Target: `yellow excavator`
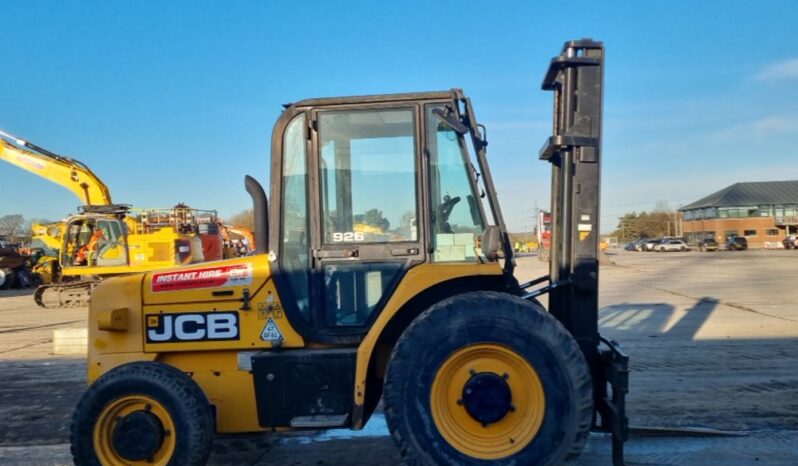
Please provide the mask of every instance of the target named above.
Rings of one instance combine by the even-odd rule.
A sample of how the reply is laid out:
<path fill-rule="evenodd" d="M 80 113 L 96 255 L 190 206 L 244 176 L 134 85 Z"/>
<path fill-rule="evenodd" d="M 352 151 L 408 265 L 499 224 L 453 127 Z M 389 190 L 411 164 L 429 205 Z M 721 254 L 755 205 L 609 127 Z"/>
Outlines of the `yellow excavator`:
<path fill-rule="evenodd" d="M 309 99 L 287 105 L 275 125 L 271 141 L 271 200 L 253 177 L 244 182 L 254 204 L 256 254 L 243 258 L 111 278 L 96 288 L 89 310 L 88 388 L 76 407 L 71 425 L 71 451 L 75 465 L 202 465 L 207 461 L 215 434 L 333 428 L 361 429 L 380 405 L 399 453 L 408 465 L 446 466 L 513 465 L 555 466 L 580 454 L 592 429 L 611 433 L 614 466 L 623 466 L 628 358 L 598 332 L 599 191 L 604 48 L 600 42 L 581 40 L 566 43 L 562 53 L 551 62 L 542 87 L 555 93 L 554 131 L 538 156 L 552 167 L 552 248 L 549 275 L 521 284 L 514 276 L 514 256 L 487 161 L 485 127 L 477 123 L 470 99 L 458 88 L 449 91 Z M 379 219 L 379 229 L 357 227 L 366 216 Z M 548 311 L 536 298 L 549 293 Z"/>
<path fill-rule="evenodd" d="M 77 214 L 70 215 L 62 222 L 33 226 L 33 244 L 41 249 L 34 256 L 33 272 L 41 283 L 34 296 L 38 305 L 46 308 L 69 307 L 86 305 L 91 292 L 103 277 L 152 270 L 222 258 L 221 243 L 215 211 L 199 211 L 180 204 L 172 209 L 132 209 L 126 205 L 114 204 L 107 186 L 86 165 L 75 159 L 59 155 L 15 136 L 0 131 L 0 159 L 66 188 L 75 194 L 82 204 Z"/>

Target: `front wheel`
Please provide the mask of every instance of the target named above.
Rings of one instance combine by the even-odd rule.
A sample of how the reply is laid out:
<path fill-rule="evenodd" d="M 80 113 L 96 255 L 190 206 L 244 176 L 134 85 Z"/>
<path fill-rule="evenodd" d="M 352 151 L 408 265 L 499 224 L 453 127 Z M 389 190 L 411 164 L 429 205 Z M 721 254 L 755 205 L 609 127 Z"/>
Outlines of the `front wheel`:
<path fill-rule="evenodd" d="M 489 292 L 462 294 L 440 302 L 421 315 L 402 335 L 393 352 L 389 363 L 384 391 L 385 412 L 390 431 L 406 463 L 410 465 L 554 465 L 581 452 L 591 427 L 593 408 L 592 381 L 583 354 L 567 330 L 538 304 L 505 294 Z"/>
<path fill-rule="evenodd" d="M 212 444 L 214 431 L 213 415 L 206 397 L 194 381 L 174 367 L 155 362 L 137 362 L 120 366 L 103 375 L 89 387 L 81 399 L 74 413 L 70 431 L 71 451 L 75 465 L 164 465 L 198 466 L 206 464 Z"/>

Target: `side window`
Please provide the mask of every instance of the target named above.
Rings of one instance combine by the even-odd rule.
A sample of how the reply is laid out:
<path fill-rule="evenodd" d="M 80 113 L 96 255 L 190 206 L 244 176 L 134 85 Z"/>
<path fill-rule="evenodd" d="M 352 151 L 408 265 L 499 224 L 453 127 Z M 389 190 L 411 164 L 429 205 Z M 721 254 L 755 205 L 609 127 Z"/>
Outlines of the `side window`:
<path fill-rule="evenodd" d="M 96 242 L 90 247 L 91 251 L 90 263 L 99 266 L 113 266 L 124 265 L 127 261 L 127 254 L 124 237 L 121 232 L 121 225 L 119 220 L 98 220 L 96 226 L 95 232 Z"/>
<path fill-rule="evenodd" d="M 417 214 L 415 164 L 414 114 L 412 109 L 377 109 L 369 110 L 321 112 L 319 117 L 320 153 L 320 168 L 323 244 L 350 243 L 380 243 L 417 241 L 417 231 L 414 227 Z"/>
<path fill-rule="evenodd" d="M 430 200 L 432 240 L 434 249 L 433 260 L 441 262 L 477 261 L 477 242 L 485 227 L 478 204 L 479 200 L 473 191 L 470 179 L 470 168 L 464 157 L 464 141 L 458 134 L 442 123 L 432 112 L 436 108 L 444 109 L 442 105 L 426 107 L 427 151 L 429 155 L 430 177 Z"/>
<path fill-rule="evenodd" d="M 324 283 L 323 294 L 324 318 L 326 326 L 360 326 L 367 322 L 375 308 L 384 298 L 386 292 L 399 276 L 404 265 L 400 262 L 386 262 L 336 262 L 324 265 L 323 270 Z"/>
<path fill-rule="evenodd" d="M 283 144 L 282 179 L 281 241 L 279 258 L 281 268 L 301 315 L 308 321 L 310 317 L 309 283 L 308 216 L 305 119 L 304 115 L 298 115 L 289 124 L 285 130 Z"/>

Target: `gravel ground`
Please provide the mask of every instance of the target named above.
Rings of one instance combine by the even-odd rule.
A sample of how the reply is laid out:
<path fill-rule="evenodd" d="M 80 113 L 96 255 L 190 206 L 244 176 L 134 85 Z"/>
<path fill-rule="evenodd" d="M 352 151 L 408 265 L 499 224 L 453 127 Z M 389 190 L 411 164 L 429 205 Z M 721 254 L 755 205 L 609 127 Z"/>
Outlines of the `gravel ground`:
<path fill-rule="evenodd" d="M 705 253 L 636 253 L 621 251 L 609 253 L 601 270 L 601 333 L 620 342 L 632 359 L 631 392 L 627 403 L 632 426 L 711 428 L 744 433 L 734 437 L 633 437 L 627 445 L 628 464 L 667 465 L 798 465 L 798 296 L 792 283 L 798 269 L 798 254 L 794 251 L 756 251 Z M 67 441 L 70 413 L 85 386 L 85 359 L 52 355 L 52 329 L 85 327 L 85 309 L 43 310 L 36 308 L 29 292 L 0 292 L 0 419 L 0 464 L 70 464 Z M 308 465 L 383 465 L 400 463 L 380 416 L 359 434 L 340 430 L 278 436 L 268 435 L 221 437 L 215 443 L 211 464 Z M 577 465 L 585 466 L 610 464 L 609 438 L 594 434 Z M 533 256 L 519 258 L 518 276 L 529 278 L 545 274 L 545 267 Z"/>

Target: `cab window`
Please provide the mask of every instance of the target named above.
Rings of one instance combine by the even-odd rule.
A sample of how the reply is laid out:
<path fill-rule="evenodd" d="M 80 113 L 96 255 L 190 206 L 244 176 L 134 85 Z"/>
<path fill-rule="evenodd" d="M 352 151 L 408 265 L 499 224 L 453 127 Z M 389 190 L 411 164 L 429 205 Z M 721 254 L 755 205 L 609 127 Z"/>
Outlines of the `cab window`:
<path fill-rule="evenodd" d="M 414 113 L 412 109 L 376 109 L 368 110 L 322 112 L 319 117 L 320 162 L 323 244 L 348 243 L 384 243 L 417 241 L 417 231 L 413 226 L 417 215 L 415 163 Z"/>
<path fill-rule="evenodd" d="M 298 115 L 288 125 L 285 131 L 283 145 L 284 149 L 282 175 L 283 180 L 281 222 L 282 227 L 280 251 L 280 266 L 289 288 L 303 318 L 307 320 L 310 318 L 309 263 L 307 230 L 308 219 L 306 155 L 305 133 L 306 123 L 304 115 Z"/>
<path fill-rule="evenodd" d="M 426 112 L 427 138 L 427 151 L 429 155 L 430 179 L 430 200 L 432 240 L 434 251 L 433 260 L 440 262 L 453 262 L 476 261 L 478 257 L 478 238 L 483 232 L 485 223 L 479 208 L 479 201 L 472 187 L 470 164 L 466 161 L 465 143 L 461 137 L 432 113 L 435 108 L 444 109 L 443 105 L 427 106 Z"/>

